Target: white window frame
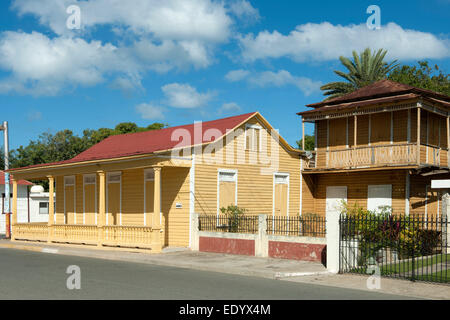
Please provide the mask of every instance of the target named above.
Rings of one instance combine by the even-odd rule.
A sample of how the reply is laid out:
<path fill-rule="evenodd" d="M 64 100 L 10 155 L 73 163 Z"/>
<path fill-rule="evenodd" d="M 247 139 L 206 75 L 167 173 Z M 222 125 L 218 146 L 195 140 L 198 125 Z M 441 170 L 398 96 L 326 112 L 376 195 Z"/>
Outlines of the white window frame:
<path fill-rule="evenodd" d="M 261 151 L 262 143 L 262 133 L 263 127 L 259 126 L 261 125 L 251 124 L 246 124 L 245 127 L 245 150 L 249 151 L 253 151 L 256 152 Z M 251 129 L 260 130 L 259 135 L 259 141 L 256 141 L 256 139 L 254 135 L 253 138 L 251 142 L 252 144 L 251 149 L 247 144 L 247 135 L 248 129 Z M 259 151 L 258 149 L 255 145 L 256 142 L 259 146 Z"/>
<path fill-rule="evenodd" d="M 368 185 L 367 188 L 367 209 L 369 210 L 370 188 L 376 188 L 385 187 L 389 188 L 390 192 L 390 205 L 392 208 L 392 203 L 393 197 L 392 199 L 393 185 L 391 184 L 380 184 L 376 185 Z M 378 210 L 379 207 L 375 209 Z"/>
<path fill-rule="evenodd" d="M 276 184 L 287 184 L 288 188 L 287 195 L 287 217 L 289 217 L 289 213 L 290 195 L 290 173 L 282 172 L 274 172 L 273 175 L 273 189 L 272 200 L 273 198 L 272 205 L 272 216 L 275 217 L 275 188 Z M 287 178 L 286 182 L 278 183 L 276 181 L 276 176 L 282 176 L 286 178 Z"/>
<path fill-rule="evenodd" d="M 64 176 L 64 224 L 67 224 L 67 220 L 66 201 L 66 187 L 69 186 L 73 186 L 74 188 L 74 224 L 76 224 L 76 218 L 77 214 L 76 209 L 76 176 L 74 175 L 70 175 L 72 176 Z M 73 183 L 68 183 L 67 180 L 69 179 L 73 179 Z"/>
<path fill-rule="evenodd" d="M 85 224 L 85 212 L 86 214 L 85 205 L 85 186 L 90 185 L 95 185 L 94 206 L 94 210 L 95 210 L 94 214 L 95 218 L 95 224 L 97 224 L 98 207 L 97 206 L 97 174 L 87 174 L 83 175 L 83 224 Z M 86 178 L 90 178 L 88 177 L 94 177 L 94 182 L 86 182 Z"/>
<path fill-rule="evenodd" d="M 106 223 L 104 224 L 108 225 L 108 219 L 109 207 L 108 209 L 109 203 L 109 184 L 120 184 L 119 189 L 120 187 L 119 196 L 119 203 L 120 201 L 119 208 L 119 224 L 121 227 L 122 223 L 122 172 L 120 171 L 117 171 L 113 172 L 108 172 L 106 175 L 106 214 Z M 120 178 L 119 181 L 110 181 L 110 177 L 115 175 L 119 175 Z"/>
<path fill-rule="evenodd" d="M 235 205 L 238 206 L 238 170 L 236 169 L 218 169 L 217 178 L 217 218 L 219 217 L 220 213 L 219 201 L 220 199 L 220 182 L 223 181 L 231 182 L 235 182 Z M 232 181 L 226 180 L 222 180 L 220 179 L 221 173 L 230 173 L 234 174 L 234 178 Z"/>

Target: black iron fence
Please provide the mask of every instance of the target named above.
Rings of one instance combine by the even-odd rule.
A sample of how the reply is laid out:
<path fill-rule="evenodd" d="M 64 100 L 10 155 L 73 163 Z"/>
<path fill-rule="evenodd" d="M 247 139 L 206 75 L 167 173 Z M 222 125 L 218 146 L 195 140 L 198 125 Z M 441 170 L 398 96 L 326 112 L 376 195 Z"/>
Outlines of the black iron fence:
<path fill-rule="evenodd" d="M 326 220 L 324 217 L 316 216 L 292 216 L 288 217 L 284 216 L 269 216 L 267 219 L 267 233 L 273 235 L 296 236 L 319 237 L 326 237 Z"/>
<path fill-rule="evenodd" d="M 389 215 L 379 216 L 371 215 L 340 215 L 340 272 L 367 274 L 377 273 L 381 276 L 431 282 L 450 283 L 450 250 L 448 242 L 448 221 L 446 217 L 427 217 L 423 215 Z"/>
<path fill-rule="evenodd" d="M 252 216 L 248 215 L 240 216 L 213 215 L 199 215 L 199 231 L 219 232 L 236 233 L 245 233 L 254 234 L 258 233 L 258 216 Z"/>

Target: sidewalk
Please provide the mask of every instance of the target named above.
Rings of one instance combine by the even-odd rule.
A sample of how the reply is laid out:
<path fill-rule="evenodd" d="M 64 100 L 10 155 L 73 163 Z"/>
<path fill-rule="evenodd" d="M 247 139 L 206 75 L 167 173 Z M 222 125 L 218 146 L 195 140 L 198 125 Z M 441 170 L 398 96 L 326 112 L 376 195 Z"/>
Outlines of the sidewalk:
<path fill-rule="evenodd" d="M 328 273 L 323 265 L 318 263 L 303 261 L 252 257 L 200 252 L 194 252 L 188 249 L 174 248 L 165 249 L 162 254 L 153 254 L 138 252 L 132 252 L 132 250 L 110 250 L 94 249 L 73 245 L 20 242 L 12 242 L 8 240 L 0 240 L 0 248 L 4 248 L 83 257 L 141 263 L 199 270 L 260 277 L 279 280 L 361 290 L 399 295 L 410 297 L 430 299 L 450 299 L 450 286 L 446 285 L 424 283 L 393 279 L 381 278 L 381 290 L 371 290 L 367 288 L 367 276 L 353 275 L 337 275 Z"/>

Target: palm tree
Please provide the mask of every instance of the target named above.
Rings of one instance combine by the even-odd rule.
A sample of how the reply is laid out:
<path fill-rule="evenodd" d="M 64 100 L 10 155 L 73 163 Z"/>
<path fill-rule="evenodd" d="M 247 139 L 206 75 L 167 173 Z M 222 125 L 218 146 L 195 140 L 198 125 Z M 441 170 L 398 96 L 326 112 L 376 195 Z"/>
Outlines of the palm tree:
<path fill-rule="evenodd" d="M 386 78 L 388 73 L 398 65 L 396 60 L 388 64 L 388 63 L 383 60 L 388 50 L 380 49 L 376 53 L 367 48 L 358 56 L 357 52 L 353 50 L 353 61 L 347 58 L 342 56 L 339 58 L 342 64 L 348 69 L 348 73 L 337 71 L 333 71 L 338 75 L 348 81 L 346 82 L 333 82 L 323 85 L 320 89 L 327 92 L 323 93 L 329 99 L 338 97 L 352 92 L 358 89 L 380 80 Z"/>

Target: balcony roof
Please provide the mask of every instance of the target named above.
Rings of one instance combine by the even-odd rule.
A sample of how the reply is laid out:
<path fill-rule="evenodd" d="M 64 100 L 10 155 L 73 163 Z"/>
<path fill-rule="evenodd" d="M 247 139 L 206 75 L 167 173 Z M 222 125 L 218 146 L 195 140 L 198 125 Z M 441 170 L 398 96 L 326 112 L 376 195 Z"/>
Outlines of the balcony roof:
<path fill-rule="evenodd" d="M 381 98 L 383 102 L 394 102 L 407 96 L 412 98 L 417 97 L 432 99 L 437 103 L 441 104 L 450 109 L 450 96 L 427 90 L 403 84 L 386 79 L 379 81 L 338 98 L 331 99 L 316 103 L 307 105 L 307 107 L 314 108 L 314 110 L 306 111 L 310 113 L 320 111 L 335 110 L 354 107 L 358 106 L 367 105 L 374 103 L 379 103 Z M 303 112 L 299 113 L 299 115 L 306 114 Z"/>

